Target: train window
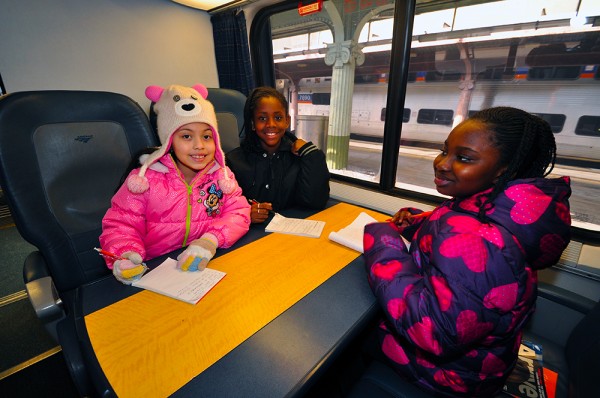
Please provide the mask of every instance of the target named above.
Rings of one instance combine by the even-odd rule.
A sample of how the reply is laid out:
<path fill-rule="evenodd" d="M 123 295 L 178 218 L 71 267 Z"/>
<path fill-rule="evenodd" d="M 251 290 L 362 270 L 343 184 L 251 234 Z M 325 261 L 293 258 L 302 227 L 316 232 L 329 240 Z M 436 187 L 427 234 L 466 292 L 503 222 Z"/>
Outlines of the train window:
<path fill-rule="evenodd" d="M 579 66 L 548 66 L 544 67 L 533 67 L 529 70 L 528 79 L 531 80 L 564 80 L 575 79 L 579 78 L 581 67 Z"/>
<path fill-rule="evenodd" d="M 514 72 L 512 69 L 508 69 L 504 66 L 500 67 L 489 67 L 487 68 L 477 77 L 482 80 L 493 80 L 512 79 L 514 76 Z"/>
<path fill-rule="evenodd" d="M 403 113 L 402 122 L 404 123 L 408 123 L 410 119 L 411 110 L 407 108 L 405 108 L 403 109 Z M 385 107 L 381 109 L 381 114 L 380 121 L 384 122 L 385 121 L 386 113 L 386 109 Z"/>
<path fill-rule="evenodd" d="M 348 2 L 325 1 L 321 12 L 300 17 L 294 4 L 274 6 L 278 10 L 269 16 L 269 26 L 272 40 L 275 78 L 278 85 L 289 100 L 292 119 L 291 128 L 300 137 L 307 138 L 321 146 L 337 146 L 338 150 L 326 151 L 330 172 L 344 176 L 365 176 L 370 180 L 376 180 L 381 165 L 374 156 L 374 162 L 367 164 L 353 164 L 350 141 L 359 138 L 368 142 L 381 142 L 385 123 L 387 103 L 387 91 L 393 23 L 394 1 L 387 1 L 383 4 Z M 320 39 L 327 38 L 320 49 L 310 47 L 309 33 L 318 31 L 327 31 L 329 35 L 321 34 Z M 333 130 L 337 131 L 336 135 L 327 135 L 327 141 L 323 136 Z M 334 38 L 347 37 L 342 41 L 334 44 Z M 299 39 L 293 43 L 289 43 L 289 38 Z"/>
<path fill-rule="evenodd" d="M 273 44 L 272 58 L 254 59 L 253 65 L 274 65 L 273 78 L 290 101 L 292 124 L 298 135 L 311 133 L 328 140 L 321 140 L 332 176 L 386 191 L 441 200 L 432 183 L 432 161 L 451 129 L 477 110 L 495 106 L 513 106 L 539 115 L 551 124 L 557 143 L 557 163 L 552 175 L 571 175 L 573 192 L 571 210 L 575 225 L 600 231 L 600 215 L 589 207 L 590 190 L 600 190 L 600 139 L 600 116 L 595 116 L 600 90 L 600 45 L 600 30 L 592 24 L 600 19 L 600 7 L 583 0 L 588 24 L 581 27 L 565 24 L 565 13 L 576 13 L 574 2 L 567 2 L 558 9 L 553 0 L 541 0 L 533 7 L 514 12 L 509 0 L 435 2 L 427 0 L 417 0 L 415 9 L 394 13 L 395 1 L 324 1 L 321 12 L 300 17 L 293 1 L 268 7 L 266 28 L 270 34 L 264 42 L 251 38 L 251 44 L 262 57 L 266 43 Z M 317 124 L 304 132 L 297 128 L 301 118 Z M 395 21 L 395 15 L 412 20 L 412 32 L 405 20 Z M 382 143 L 401 146 L 386 151 Z M 387 108 L 405 110 L 387 114 Z M 540 18 L 540 7 L 546 11 L 542 22 Z M 314 32 L 322 32 L 317 39 L 311 38 Z M 381 151 L 381 156 L 372 156 L 374 150 Z M 268 78 L 258 84 L 272 84 Z"/>
<path fill-rule="evenodd" d="M 535 113 L 535 114 L 549 123 L 554 134 L 556 134 L 561 132 L 564 126 L 566 118 L 566 115 L 562 114 Z"/>
<path fill-rule="evenodd" d="M 461 79 L 462 75 L 460 72 L 450 71 L 426 71 L 425 81 L 429 82 L 444 81 L 457 81 Z"/>
<path fill-rule="evenodd" d="M 325 105 L 329 106 L 330 105 L 331 95 L 330 93 L 313 93 L 312 96 L 312 104 L 315 105 Z"/>
<path fill-rule="evenodd" d="M 594 116 L 584 115 L 579 118 L 577 125 L 575 129 L 575 134 L 578 135 L 596 137 L 600 138 L 600 116 Z"/>
<path fill-rule="evenodd" d="M 532 112 L 546 121 L 550 124 L 552 130 L 555 134 L 561 132 L 564 126 L 566 118 L 566 115 L 558 114 L 554 114 L 536 113 Z M 468 117 L 473 116 L 479 110 L 469 110 Z"/>
<path fill-rule="evenodd" d="M 444 109 L 420 109 L 418 113 L 417 123 L 424 124 L 452 125 L 453 115 L 454 112 L 452 110 Z"/>

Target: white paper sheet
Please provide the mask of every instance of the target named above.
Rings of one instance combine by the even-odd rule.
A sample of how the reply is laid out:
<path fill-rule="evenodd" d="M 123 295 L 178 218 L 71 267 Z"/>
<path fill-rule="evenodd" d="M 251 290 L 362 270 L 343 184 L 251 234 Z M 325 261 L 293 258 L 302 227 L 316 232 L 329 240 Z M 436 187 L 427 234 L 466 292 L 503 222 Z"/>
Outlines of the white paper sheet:
<path fill-rule="evenodd" d="M 319 238 L 325 225 L 324 221 L 311 220 L 292 218 L 287 218 L 277 213 L 275 215 L 265 229 L 266 232 L 276 232 L 296 235 L 317 238 Z"/>
<path fill-rule="evenodd" d="M 215 286 L 227 273 L 208 268 L 201 271 L 191 272 L 182 271 L 176 268 L 177 261 L 171 258 L 167 258 L 163 263 L 132 284 L 134 286 L 142 288 L 180 300 L 193 304 L 195 304 Z"/>
<path fill-rule="evenodd" d="M 363 212 L 362 211 L 351 224 L 344 228 L 336 232 L 334 231 L 330 233 L 329 238 L 330 240 L 348 247 L 361 253 L 364 253 L 363 244 L 364 226 L 370 223 L 377 222 L 377 220 L 371 216 Z"/>

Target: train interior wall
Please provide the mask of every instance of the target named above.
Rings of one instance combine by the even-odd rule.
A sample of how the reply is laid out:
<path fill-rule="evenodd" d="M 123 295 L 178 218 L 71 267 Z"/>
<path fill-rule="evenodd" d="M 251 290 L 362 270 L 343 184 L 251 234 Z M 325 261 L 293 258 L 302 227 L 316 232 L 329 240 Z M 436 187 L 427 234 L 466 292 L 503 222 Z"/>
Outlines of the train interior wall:
<path fill-rule="evenodd" d="M 143 96 L 147 85 L 192 84 L 201 83 L 209 87 L 219 87 L 214 50 L 211 20 L 208 13 L 187 7 L 168 0 L 130 0 L 124 1 L 102 0 L 83 2 L 77 0 L 29 1 L 8 0 L 2 2 L 0 17 L 0 73 L 8 93 L 33 90 L 86 90 L 109 91 L 125 94 L 137 102 L 146 112 L 151 102 Z M 25 293 L 22 276 L 23 262 L 32 247 L 20 237 L 13 223 L 0 187 L 0 292 L 0 396 L 26 397 L 30 396 L 65 397 L 77 396 L 58 346 L 38 320 Z"/>
<path fill-rule="evenodd" d="M 86 2 L 75 0 L 60 0 L 49 2 L 41 0 L 26 1 L 3 0 L 0 15 L 0 72 L 8 92 L 35 90 L 96 90 L 123 93 L 138 102 L 145 111 L 151 102 L 144 97 L 144 90 L 148 85 L 193 84 L 200 83 L 210 87 L 219 87 L 218 77 L 214 52 L 212 25 L 208 13 L 166 0 L 131 0 L 123 1 L 101 0 Z"/>

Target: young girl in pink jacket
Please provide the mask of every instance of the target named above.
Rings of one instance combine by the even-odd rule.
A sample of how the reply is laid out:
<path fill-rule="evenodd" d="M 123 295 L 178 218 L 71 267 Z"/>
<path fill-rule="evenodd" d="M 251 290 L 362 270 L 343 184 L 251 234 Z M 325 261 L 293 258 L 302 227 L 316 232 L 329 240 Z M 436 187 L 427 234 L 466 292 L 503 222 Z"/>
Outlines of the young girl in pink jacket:
<path fill-rule="evenodd" d="M 141 277 L 145 269 L 141 262 L 187 246 L 178 257 L 177 267 L 185 271 L 203 270 L 214 255 L 218 247 L 229 247 L 248 231 L 250 223 L 250 207 L 232 173 L 225 164 L 223 152 L 220 146 L 216 117 L 212 104 L 206 100 L 208 90 L 202 85 L 187 87 L 172 85 L 166 88 L 151 86 L 146 89 L 146 96 L 154 102 L 161 147 L 141 160 L 143 166 L 132 171 L 111 201 L 111 207 L 103 218 L 103 230 L 99 240 L 103 250 L 116 254 L 121 260 L 106 259 L 108 267 L 113 269 L 114 276 L 122 282 L 128 284 Z"/>

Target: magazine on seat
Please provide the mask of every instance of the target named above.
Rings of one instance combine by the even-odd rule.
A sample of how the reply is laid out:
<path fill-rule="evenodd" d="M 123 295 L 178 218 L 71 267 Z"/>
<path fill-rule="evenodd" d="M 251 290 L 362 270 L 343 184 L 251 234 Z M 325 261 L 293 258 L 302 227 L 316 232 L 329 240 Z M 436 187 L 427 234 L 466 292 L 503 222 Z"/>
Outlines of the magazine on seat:
<path fill-rule="evenodd" d="M 519 348 L 517 363 L 507 380 L 502 391 L 509 396 L 519 398 L 554 398 L 556 389 L 557 373 L 548 369 L 543 367 L 543 350 L 541 345 L 523 339 Z"/>

